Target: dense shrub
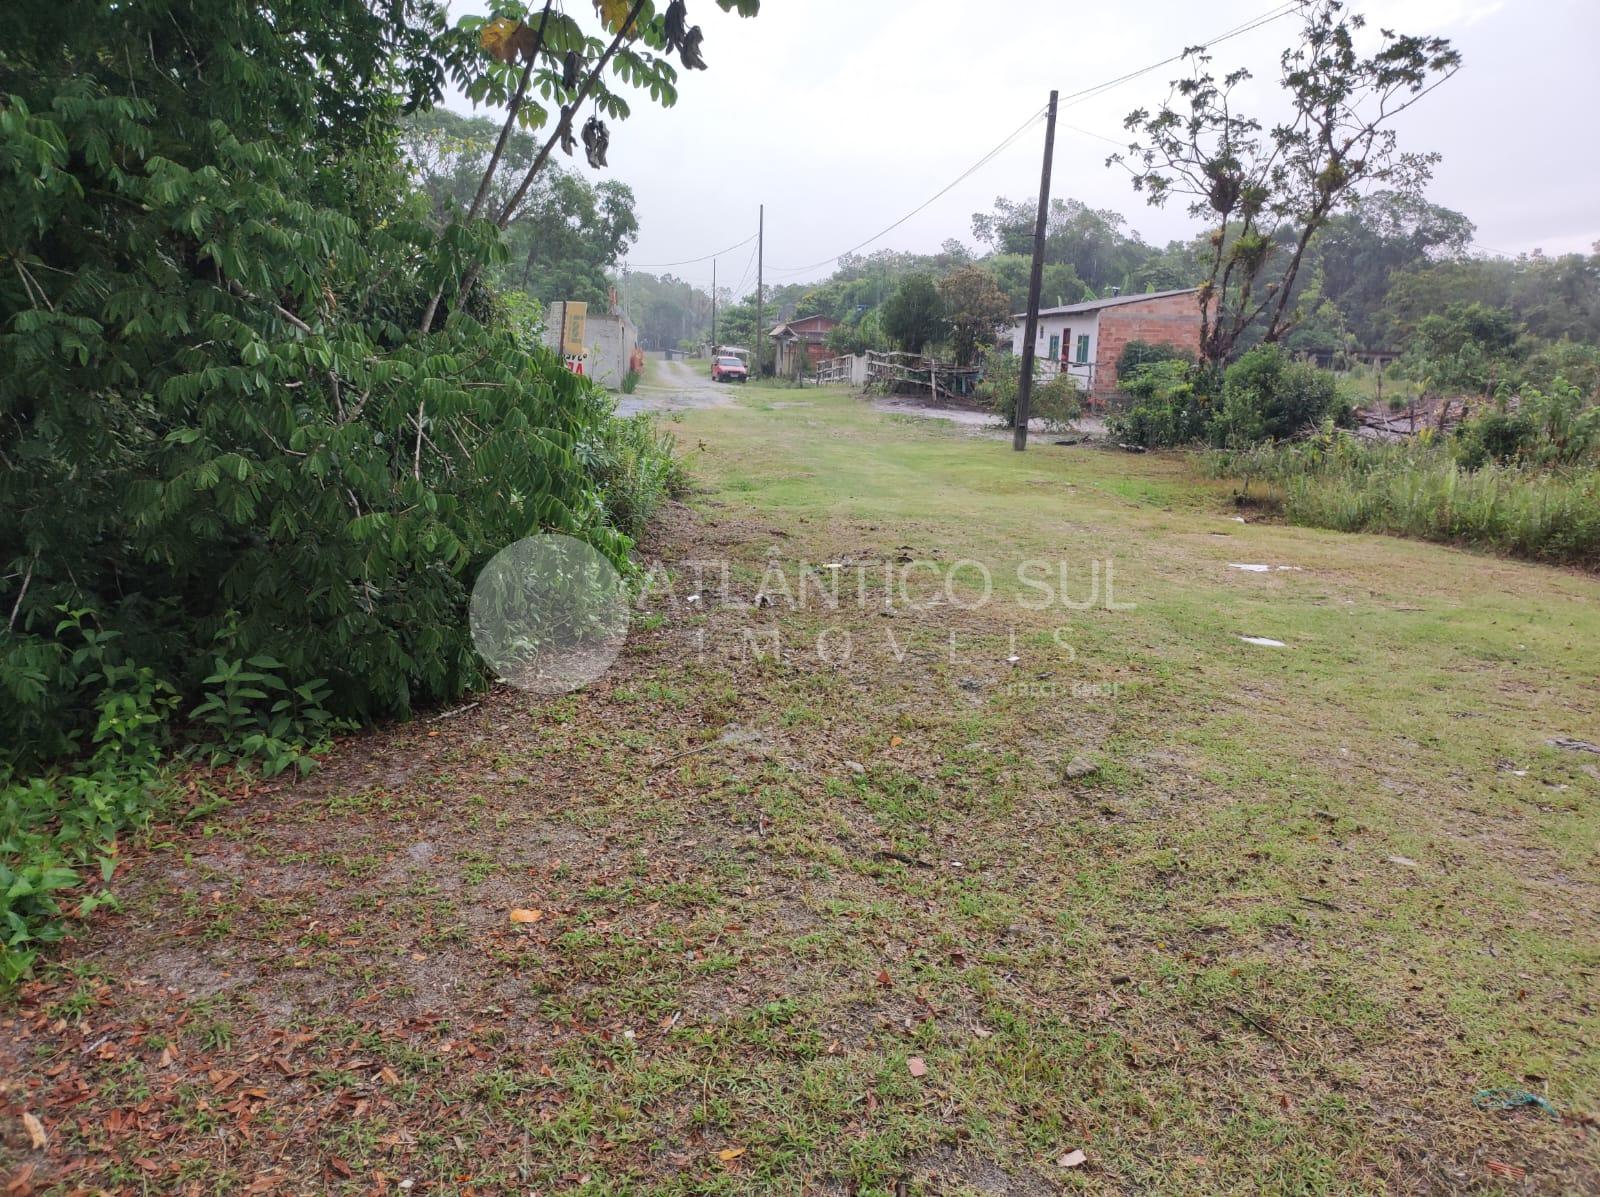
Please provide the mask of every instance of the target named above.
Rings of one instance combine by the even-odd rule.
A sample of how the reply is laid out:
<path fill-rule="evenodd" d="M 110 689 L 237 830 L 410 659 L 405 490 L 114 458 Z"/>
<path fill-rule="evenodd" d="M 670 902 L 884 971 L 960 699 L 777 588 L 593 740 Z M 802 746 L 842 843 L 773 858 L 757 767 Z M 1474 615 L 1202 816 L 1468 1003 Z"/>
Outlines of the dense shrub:
<path fill-rule="evenodd" d="M 1329 421 L 1344 425 L 1351 420 L 1351 403 L 1341 394 L 1335 376 L 1308 363 L 1296 361 L 1280 347 L 1272 345 L 1253 348 L 1219 376 L 1214 369 L 1173 359 L 1141 365 L 1118 383 L 1129 404 L 1108 418 L 1108 428 L 1118 441 L 1152 448 L 1204 441 L 1223 446 L 1242 447 L 1263 441 L 1287 439 Z"/>
<path fill-rule="evenodd" d="M 582 443 L 645 445 L 611 429 L 610 401 L 539 345 L 527 316 L 479 292 L 430 337 L 410 331 L 439 271 L 497 252 L 485 230 L 432 236 L 399 161 L 393 125 L 406 34 L 352 0 L 309 10 L 286 40 L 270 7 L 195 3 L 186 34 L 217 56 L 176 95 L 168 76 L 188 72 L 187 44 L 159 11 L 131 5 L 79 27 L 25 21 L 3 60 L 11 98 L 1 109 L 0 243 L 14 268 L 0 273 L 0 490 L 0 597 L 10 621 L 0 653 L 0 753 L 23 764 L 79 750 L 93 725 L 96 688 L 56 631 L 61 606 L 84 610 L 134 666 L 149 668 L 193 708 L 216 659 L 272 658 L 289 688 L 326 679 L 328 711 L 360 719 L 453 697 L 482 679 L 462 611 L 477 566 L 505 544 L 544 527 L 584 537 L 621 562 L 629 542 L 609 516 L 641 506 L 626 492 L 641 463 L 602 476 L 576 452 Z M 352 65 L 337 85 L 302 68 L 308 48 Z M 155 51 L 117 64 L 98 47 L 112 36 Z M 434 20 L 438 10 L 418 4 L 416 20 Z"/>
<path fill-rule="evenodd" d="M 1546 392 L 1527 387 L 1515 400 L 1515 404 L 1489 410 L 1462 424 L 1453 441 L 1457 459 L 1466 467 L 1473 470 L 1489 462 L 1543 466 L 1572 465 L 1600 455 L 1600 404 L 1586 397 L 1576 388 L 1557 379 Z"/>
<path fill-rule="evenodd" d="M 1192 363 L 1195 356 L 1173 345 L 1132 340 L 1125 345 L 1117 361 L 1116 367 L 1119 384 L 1124 384 L 1132 379 L 1141 367 L 1162 362 L 1179 362 Z"/>
<path fill-rule="evenodd" d="M 1145 364 L 1125 378 L 1119 375 L 1119 386 L 1128 399 L 1127 406 L 1107 416 L 1107 427 L 1112 439 L 1122 444 L 1146 447 L 1166 447 L 1203 440 L 1212 420 L 1219 379 L 1215 371 L 1170 360 Z"/>
<path fill-rule="evenodd" d="M 1264 441 L 1286 440 L 1329 419 L 1338 424 L 1349 423 L 1352 406 L 1341 396 L 1336 376 L 1311 364 L 1294 360 L 1278 346 L 1257 346 L 1225 370 L 1221 403 L 1208 429 L 1209 439 L 1221 446 L 1240 447 Z"/>
<path fill-rule="evenodd" d="M 423 305 L 445 279 L 477 276 L 502 250 L 487 223 L 432 233 L 398 154 L 395 122 L 404 105 L 437 95 L 449 39 L 432 0 L 332 0 L 316 6 L 188 0 L 180 6 L 24 0 L 0 58 L 0 452 L 0 825 L 1 975 L 24 968 L 28 942 L 54 933 L 57 897 L 119 832 L 148 816 L 164 752 L 187 745 L 216 760 L 251 755 L 267 772 L 305 768 L 306 754 L 338 724 L 451 698 L 483 680 L 464 609 L 477 570 L 500 547 L 542 529 L 583 537 L 625 567 L 630 538 L 675 479 L 661 437 L 614 418 L 611 400 L 537 344 L 533 313 L 476 287 L 426 336 L 415 332 Z"/>

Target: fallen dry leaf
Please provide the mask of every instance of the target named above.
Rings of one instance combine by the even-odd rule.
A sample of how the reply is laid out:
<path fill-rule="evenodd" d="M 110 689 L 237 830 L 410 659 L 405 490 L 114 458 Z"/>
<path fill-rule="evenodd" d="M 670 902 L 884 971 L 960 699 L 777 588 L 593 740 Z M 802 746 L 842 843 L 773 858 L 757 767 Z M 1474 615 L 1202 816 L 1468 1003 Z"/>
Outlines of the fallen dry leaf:
<path fill-rule="evenodd" d="M 28 1133 L 32 1146 L 36 1150 L 43 1150 L 46 1146 L 48 1141 L 46 1133 L 42 1123 L 39 1118 L 30 1112 L 23 1112 L 21 1116 L 24 1125 Z"/>
<path fill-rule="evenodd" d="M 908 1058 L 907 1063 L 908 1070 L 912 1076 L 920 1078 L 925 1075 L 927 1071 L 927 1067 L 924 1060 L 920 1057 L 913 1056 Z"/>
<path fill-rule="evenodd" d="M 1522 1167 L 1492 1159 L 1486 1161 L 1485 1167 L 1494 1173 L 1516 1179 L 1523 1178 L 1526 1174 L 1526 1170 Z"/>
<path fill-rule="evenodd" d="M 1059 1157 L 1056 1161 L 1057 1165 L 1063 1168 L 1073 1168 L 1078 1167 L 1085 1163 L 1087 1159 L 1085 1152 L 1080 1149 L 1075 1149 Z"/>
<path fill-rule="evenodd" d="M 738 1158 L 744 1154 L 746 1149 L 742 1147 L 729 1147 L 721 1150 L 717 1152 L 718 1159 L 724 1162 L 728 1162 Z"/>
<path fill-rule="evenodd" d="M 893 982 L 891 976 L 887 970 L 881 970 L 877 975 L 876 979 L 878 984 L 885 987 L 892 986 Z"/>
<path fill-rule="evenodd" d="M 904 742 L 902 737 L 895 735 L 891 737 L 890 744 L 891 747 L 898 747 Z"/>
<path fill-rule="evenodd" d="M 510 921 L 514 923 L 533 923 L 539 921 L 543 918 L 543 910 L 535 908 L 515 908 L 510 911 Z"/>

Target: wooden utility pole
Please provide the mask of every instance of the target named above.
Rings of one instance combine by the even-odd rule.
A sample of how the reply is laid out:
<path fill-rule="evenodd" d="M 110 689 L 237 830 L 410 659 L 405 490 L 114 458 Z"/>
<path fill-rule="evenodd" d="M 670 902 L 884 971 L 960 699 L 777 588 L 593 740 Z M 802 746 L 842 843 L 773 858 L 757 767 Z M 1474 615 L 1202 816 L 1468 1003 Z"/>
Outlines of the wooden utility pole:
<path fill-rule="evenodd" d="M 1020 452 L 1026 449 L 1033 377 L 1049 203 L 1058 93 L 1052 89 L 1049 99 L 1046 136 L 1036 223 L 1018 388 L 1016 399 L 1013 449 Z"/>
<path fill-rule="evenodd" d="M 764 258 L 764 203 L 759 207 L 758 226 L 758 275 L 756 317 L 756 338 L 754 372 L 757 377 L 761 377 L 763 368 L 764 312 L 763 280 Z"/>
<path fill-rule="evenodd" d="M 717 262 L 713 258 L 713 276 L 711 292 L 711 352 L 714 357 L 717 349 L 716 323 L 717 319 Z"/>

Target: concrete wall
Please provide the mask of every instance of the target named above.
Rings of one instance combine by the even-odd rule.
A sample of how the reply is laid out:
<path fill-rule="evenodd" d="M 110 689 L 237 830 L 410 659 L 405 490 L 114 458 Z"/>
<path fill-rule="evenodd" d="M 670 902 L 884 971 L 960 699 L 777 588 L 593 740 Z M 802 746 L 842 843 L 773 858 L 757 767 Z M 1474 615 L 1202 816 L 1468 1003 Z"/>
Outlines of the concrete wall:
<path fill-rule="evenodd" d="M 591 305 L 587 316 L 585 340 L 587 351 L 583 360 L 583 373 L 608 389 L 619 391 L 637 341 L 637 331 L 632 322 L 622 315 L 600 313 Z M 555 301 L 548 306 L 542 339 L 544 344 L 561 353 L 561 336 L 565 321 L 565 301 Z"/>

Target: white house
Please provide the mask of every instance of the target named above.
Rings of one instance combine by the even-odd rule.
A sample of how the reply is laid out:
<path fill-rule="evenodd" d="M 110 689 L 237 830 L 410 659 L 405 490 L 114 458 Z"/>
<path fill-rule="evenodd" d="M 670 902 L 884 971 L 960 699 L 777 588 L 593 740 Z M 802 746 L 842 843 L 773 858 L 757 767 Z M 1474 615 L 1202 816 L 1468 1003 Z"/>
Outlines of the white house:
<path fill-rule="evenodd" d="M 1116 390 L 1116 362 L 1129 340 L 1172 345 L 1193 354 L 1199 347 L 1200 317 L 1195 288 L 1118 296 L 1040 310 L 1035 355 L 1041 374 L 1068 373 L 1092 399 L 1104 399 Z M 1026 312 L 1013 315 L 1012 350 L 1019 355 L 1022 351 Z"/>

